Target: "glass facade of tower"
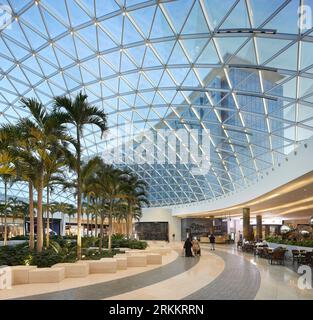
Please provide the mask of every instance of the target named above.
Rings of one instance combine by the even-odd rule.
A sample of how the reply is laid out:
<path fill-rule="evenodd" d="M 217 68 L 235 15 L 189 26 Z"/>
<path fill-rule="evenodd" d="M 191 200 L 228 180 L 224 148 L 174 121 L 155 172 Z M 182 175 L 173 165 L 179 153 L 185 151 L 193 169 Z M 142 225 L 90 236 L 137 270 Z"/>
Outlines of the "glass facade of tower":
<path fill-rule="evenodd" d="M 271 166 L 273 156 L 275 157 L 275 161 L 279 161 L 283 155 L 283 128 L 274 123 L 271 129 L 274 133 L 270 140 L 263 137 L 269 132 L 265 114 L 275 111 L 278 115 L 283 116 L 282 103 L 274 99 L 265 101 L 260 97 L 256 96 L 260 91 L 260 81 L 256 70 L 234 69 L 229 71 L 229 76 L 236 89 L 244 91 L 244 95 L 238 94 L 238 102 L 244 112 L 244 117 L 240 118 L 235 102 L 229 94 L 225 93 L 228 87 L 226 79 L 219 74 L 209 84 L 210 92 L 194 92 L 188 97 L 192 104 L 192 108 L 180 108 L 178 117 L 171 114 L 163 120 L 170 124 L 170 129 L 160 122 L 154 129 L 153 153 L 157 155 L 157 139 L 159 139 L 156 129 L 165 128 L 173 135 L 175 131 L 190 129 L 198 130 L 198 144 L 210 144 L 210 160 L 212 167 L 210 171 L 203 175 L 192 175 L 190 172 L 192 165 L 181 164 L 177 156 L 175 165 L 171 163 L 157 164 L 157 156 L 154 163 L 149 165 L 144 164 L 144 173 L 137 165 L 137 170 L 147 179 L 152 179 L 156 182 L 154 190 L 159 197 L 168 196 L 167 202 L 174 199 L 175 203 L 185 203 L 187 199 L 197 201 L 209 199 L 214 193 L 222 195 L 224 192 L 235 191 L 234 182 L 241 186 L 244 177 L 249 182 L 257 177 L 256 169 L 261 172 Z M 208 129 L 214 140 L 215 146 L 208 140 L 202 140 L 204 128 Z M 178 138 L 174 138 L 177 154 L 179 154 L 182 147 Z M 273 88 L 273 79 L 264 79 L 265 86 Z M 216 112 L 212 111 L 209 100 L 218 102 Z M 227 136 L 222 127 L 217 125 L 217 112 L 222 124 L 227 128 Z M 276 87 L 274 94 L 282 95 L 282 87 Z M 178 184 L 180 189 L 171 190 L 173 183 Z M 256 153 L 257 160 L 253 160 L 254 154 L 252 158 L 250 153 Z M 273 155 L 269 149 L 274 149 L 278 151 Z M 275 78 L 279 78 L 279 74 L 275 74 Z M 213 78 L 209 74 L 206 78 Z M 164 152 L 168 155 L 168 149 Z M 199 120 L 203 125 L 199 125 Z"/>

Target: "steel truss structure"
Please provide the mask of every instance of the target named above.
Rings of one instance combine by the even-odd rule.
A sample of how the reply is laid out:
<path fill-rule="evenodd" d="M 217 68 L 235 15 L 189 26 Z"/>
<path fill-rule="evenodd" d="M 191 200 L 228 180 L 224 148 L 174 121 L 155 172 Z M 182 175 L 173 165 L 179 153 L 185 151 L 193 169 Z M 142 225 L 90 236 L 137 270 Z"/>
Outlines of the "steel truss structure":
<path fill-rule="evenodd" d="M 28 117 L 27 113 L 20 105 L 20 97 L 37 97 L 49 110 L 56 95 L 75 95 L 82 89 L 88 96 L 91 103 L 97 105 L 107 112 L 110 130 L 103 140 L 95 127 L 85 127 L 83 141 L 85 158 L 115 147 L 127 134 L 125 127 L 130 125 L 134 131 L 165 129 L 175 133 L 176 129 L 183 128 L 190 132 L 193 127 L 210 133 L 210 171 L 202 175 L 194 175 L 186 164 L 148 164 L 126 165 L 133 169 L 149 183 L 151 206 L 164 206 L 216 198 L 238 189 L 261 177 L 264 171 L 280 161 L 300 143 L 313 134 L 313 30 L 309 20 L 313 0 L 222 0 L 163 0 L 39 0 L 2 0 L 11 15 L 0 32 L 0 123 L 14 122 L 21 117 Z M 13 185 L 11 191 L 15 196 L 26 197 L 28 189 L 22 183 Z M 53 198 L 74 201 L 73 196 L 56 190 Z"/>

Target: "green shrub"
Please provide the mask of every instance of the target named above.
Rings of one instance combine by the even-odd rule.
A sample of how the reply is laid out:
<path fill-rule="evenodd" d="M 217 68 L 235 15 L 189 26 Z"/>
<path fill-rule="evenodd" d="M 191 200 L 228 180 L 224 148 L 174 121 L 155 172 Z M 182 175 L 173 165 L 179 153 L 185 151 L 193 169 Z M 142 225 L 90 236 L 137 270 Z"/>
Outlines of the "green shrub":
<path fill-rule="evenodd" d="M 44 248 L 41 253 L 29 250 L 28 242 L 16 245 L 17 246 L 4 246 L 0 247 L 0 265 L 7 265 L 11 266 L 18 265 L 36 265 L 39 267 L 49 267 L 57 263 L 66 262 L 75 262 L 77 259 L 76 250 L 77 252 L 76 238 L 70 237 L 65 238 L 59 237 L 52 237 L 50 241 L 50 246 L 46 249 Z M 101 254 L 96 250 L 87 250 L 89 247 L 94 246 L 98 247 L 100 239 L 93 237 L 89 238 L 85 237 L 82 239 L 84 259 L 99 259 L 105 257 L 112 257 L 117 253 L 122 252 L 117 248 L 124 247 L 134 249 L 139 249 L 143 250 L 147 247 L 147 243 L 144 241 L 125 239 L 124 235 L 114 235 L 112 238 L 112 251 L 110 254 L 107 250 L 103 250 Z M 104 247 L 107 247 L 108 243 L 107 237 L 104 237 Z"/>
<path fill-rule="evenodd" d="M 111 257 L 118 253 L 124 253 L 124 252 L 117 249 L 112 249 L 111 253 L 107 250 L 102 250 L 101 255 L 100 252 L 97 250 L 85 250 L 83 251 L 82 260 L 98 260 L 102 258 Z"/>
<path fill-rule="evenodd" d="M 144 249 L 148 246 L 147 242 L 133 239 L 128 239 L 123 235 L 117 234 L 112 236 L 112 248 L 120 248 L 120 247 L 124 248 L 137 249 Z M 103 247 L 108 248 L 108 237 L 104 237 L 103 246 Z"/>
<path fill-rule="evenodd" d="M 29 240 L 29 236 L 19 235 L 16 236 L 9 239 L 7 240 Z"/>
<path fill-rule="evenodd" d="M 300 246 L 309 247 L 313 247 L 313 240 L 305 240 L 299 241 L 291 239 L 283 239 L 280 237 L 267 237 L 266 240 L 268 242 L 280 244 L 289 245 Z"/>
<path fill-rule="evenodd" d="M 74 262 L 77 260 L 76 253 L 76 244 L 71 242 L 66 242 L 62 247 L 58 242 L 51 240 L 49 249 L 45 249 L 40 253 L 33 251 L 29 250 L 28 243 L 16 245 L 17 246 L 6 246 L 0 248 L 0 265 L 7 265 L 11 266 L 18 265 L 37 265 L 39 268 L 44 267 L 49 267 L 57 263 L 64 262 Z"/>
<path fill-rule="evenodd" d="M 113 234 L 112 237 L 112 241 L 118 241 L 125 240 L 126 238 L 124 234 Z"/>
<path fill-rule="evenodd" d="M 29 264 L 32 260 L 33 253 L 29 251 L 28 244 L 18 244 L 20 245 L 12 246 L 4 246 L 0 248 L 0 265 L 7 265 L 11 266 L 18 265 L 24 265 Z"/>
<path fill-rule="evenodd" d="M 95 247 L 99 246 L 99 244 L 100 238 L 96 237 L 83 237 L 82 240 L 82 247 L 84 248 Z"/>
<path fill-rule="evenodd" d="M 126 240 L 128 239 L 119 241 L 118 245 L 120 245 L 117 247 L 126 247 L 132 249 L 139 249 L 143 250 L 146 249 L 147 245 L 148 245 L 147 242 L 143 241 L 135 240 Z"/>
<path fill-rule="evenodd" d="M 49 248 L 50 249 L 45 249 L 40 253 L 35 253 L 32 258 L 31 265 L 37 265 L 38 268 L 49 267 L 57 263 L 63 262 L 63 256 L 60 254 L 54 251 L 53 249 Z"/>

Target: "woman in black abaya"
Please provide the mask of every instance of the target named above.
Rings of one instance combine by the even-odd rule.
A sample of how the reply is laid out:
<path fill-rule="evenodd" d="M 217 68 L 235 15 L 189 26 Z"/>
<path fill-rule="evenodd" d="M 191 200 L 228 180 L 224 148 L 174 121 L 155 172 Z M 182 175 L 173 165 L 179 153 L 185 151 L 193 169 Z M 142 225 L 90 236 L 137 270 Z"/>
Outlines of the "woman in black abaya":
<path fill-rule="evenodd" d="M 192 246 L 192 244 L 189 237 L 188 237 L 185 242 L 184 244 L 185 254 L 186 257 L 192 257 L 193 255 L 191 250 Z"/>

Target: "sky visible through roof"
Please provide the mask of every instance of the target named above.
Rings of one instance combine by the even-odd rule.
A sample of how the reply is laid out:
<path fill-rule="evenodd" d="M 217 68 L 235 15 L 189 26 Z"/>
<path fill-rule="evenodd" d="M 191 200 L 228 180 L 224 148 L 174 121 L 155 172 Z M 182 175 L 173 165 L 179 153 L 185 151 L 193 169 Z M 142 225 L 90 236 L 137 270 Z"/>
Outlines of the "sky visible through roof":
<path fill-rule="evenodd" d="M 140 132 L 153 132 L 152 153 L 156 154 L 161 128 L 174 138 L 172 145 L 162 150 L 164 158 L 168 159 L 168 148 L 176 149 L 178 155 L 175 163 L 130 163 L 125 155 L 117 165 L 131 167 L 149 183 L 151 206 L 173 205 L 217 198 L 247 185 L 252 181 L 261 177 L 267 169 L 278 163 L 300 143 L 312 135 L 313 125 L 313 37 L 312 20 L 313 0 L 223 0 L 223 5 L 217 0 L 140 1 L 98 0 L 43 0 L 39 1 L 1 0 L 0 23 L 7 23 L 0 31 L 0 123 L 12 123 L 28 115 L 19 103 L 20 97 L 36 97 L 49 109 L 55 96 L 64 94 L 73 96 L 82 90 L 88 95 L 89 101 L 107 112 L 110 131 L 102 140 L 97 129 L 92 126 L 86 127 L 83 142 L 84 156 L 102 155 L 116 147 L 121 148 L 123 139 L 133 143 L 130 149 L 134 151 L 144 142 L 137 137 Z M 177 133 L 179 129 L 187 131 L 198 130 L 201 135 L 211 133 L 201 143 L 209 144 L 210 170 L 200 175 L 193 174 L 193 166 L 179 161 L 179 152 L 190 149 L 190 144 L 182 145 Z M 27 197 L 27 186 L 19 182 L 10 189 L 12 196 Z M 74 201 L 72 194 L 56 190 L 52 199 Z"/>

